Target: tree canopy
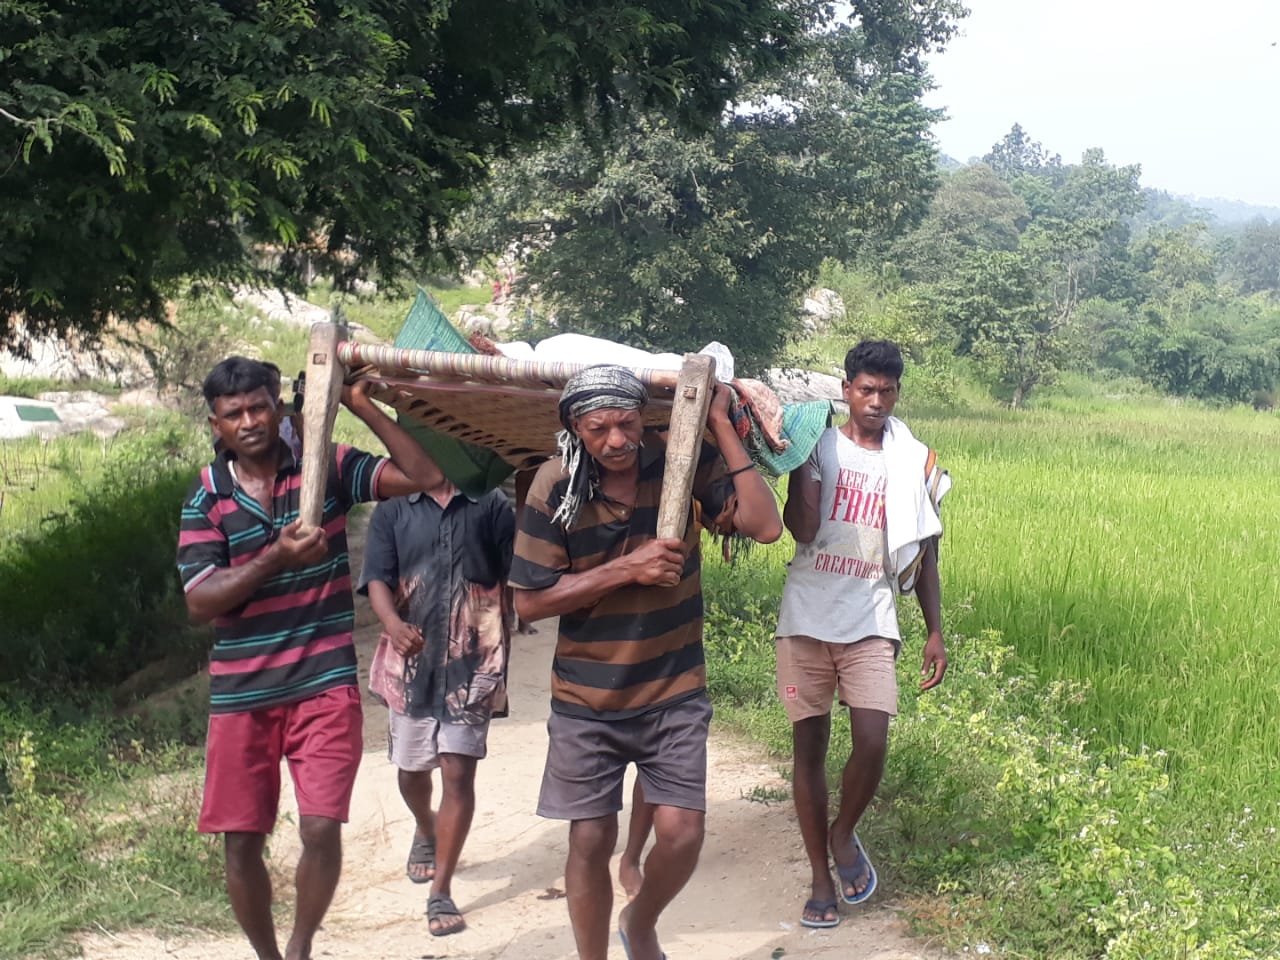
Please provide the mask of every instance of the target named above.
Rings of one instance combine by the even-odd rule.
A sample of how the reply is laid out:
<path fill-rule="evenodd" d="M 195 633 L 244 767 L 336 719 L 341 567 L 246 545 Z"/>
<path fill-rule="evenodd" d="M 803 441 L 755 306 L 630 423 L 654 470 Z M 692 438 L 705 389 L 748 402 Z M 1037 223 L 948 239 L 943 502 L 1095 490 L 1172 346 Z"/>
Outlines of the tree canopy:
<path fill-rule="evenodd" d="M 996 386 L 1014 405 L 1021 405 L 1037 386 L 1049 382 L 1075 355 L 1079 341 L 1079 306 L 1092 297 L 1110 296 L 1132 284 L 1129 267 L 1130 218 L 1144 207 L 1139 167 L 1110 165 L 1101 149 L 1087 150 L 1077 164 L 1064 164 L 1016 124 L 982 161 L 951 174 L 935 197 L 920 227 L 897 242 L 893 253 L 905 278 L 927 284 L 928 296 L 946 329 L 951 329 L 959 354 L 976 356 Z"/>
<path fill-rule="evenodd" d="M 285 283 L 303 253 L 318 258 L 339 284 L 372 270 L 387 278 L 443 248 L 443 229 L 483 176 L 492 158 L 538 140 L 567 123 L 596 135 L 609 129 L 634 108 L 657 112 L 680 125 L 707 127 L 753 70 L 784 61 L 824 5 L 804 0 L 716 0 L 700 3 L 605 0 L 191 0 L 178 4 L 147 0 L 12 0 L 0 5 L 0 339 L 3 343 L 20 317 L 32 332 L 96 331 L 110 318 L 160 317 L 164 298 L 179 281 L 226 281 L 250 276 Z M 274 244 L 276 257 L 254 261 L 253 244 Z"/>
<path fill-rule="evenodd" d="M 852 22 L 811 29 L 802 55 L 744 87 L 735 113 L 710 130 L 694 133 L 653 117 L 635 116 L 601 144 L 577 134 L 499 167 L 490 188 L 464 219 L 463 240 L 478 252 L 498 252 L 514 242 L 522 261 L 522 281 L 561 326 L 665 350 L 696 349 L 712 339 L 727 339 L 746 368 L 757 368 L 776 355 L 797 323 L 795 304 L 826 257 L 851 258 L 869 239 L 890 236 L 917 222 L 936 183 L 936 152 L 927 132 L 939 114 L 920 103 L 928 81 L 921 55 L 946 42 L 962 9 L 944 0 L 906 6 L 891 0 L 868 0 L 856 6 Z"/>
<path fill-rule="evenodd" d="M 920 225 L 858 262 L 863 274 L 896 282 L 895 299 L 913 299 L 925 305 L 922 323 L 1009 403 L 1019 406 L 1065 371 L 1141 379 L 1162 391 L 1222 402 L 1250 402 L 1265 408 L 1280 403 L 1280 225 L 1258 217 L 1242 225 L 1218 225 L 1209 211 L 1140 185 L 1140 167 L 1110 163 L 1101 149 L 1086 150 L 1074 164 L 1047 150 L 1017 123 L 982 160 L 946 173 Z"/>

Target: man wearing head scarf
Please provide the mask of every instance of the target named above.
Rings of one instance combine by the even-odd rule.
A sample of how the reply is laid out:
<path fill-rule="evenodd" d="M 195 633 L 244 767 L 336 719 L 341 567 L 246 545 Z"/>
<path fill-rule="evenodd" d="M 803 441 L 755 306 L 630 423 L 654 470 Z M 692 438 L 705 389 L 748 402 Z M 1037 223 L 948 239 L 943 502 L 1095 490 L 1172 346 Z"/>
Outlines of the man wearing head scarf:
<path fill-rule="evenodd" d="M 642 413 L 648 397 L 643 384 L 626 368 L 599 365 L 582 371 L 565 386 L 560 405 L 562 457 L 542 465 L 531 484 L 518 525 L 510 580 L 518 613 L 527 620 L 560 617 L 553 673 L 548 755 L 538 808 L 541 816 L 571 821 L 565 887 L 580 960 L 606 959 L 612 903 L 609 861 L 616 843 L 626 766 L 634 762 L 644 798 L 651 805 L 656 841 L 636 897 L 619 915 L 619 931 L 630 960 L 661 960 L 656 925 L 661 912 L 692 876 L 704 837 L 706 744 L 711 709 L 705 686 L 699 528 L 771 542 L 782 534 L 775 495 L 755 469 L 729 419 L 729 389 L 717 384 L 707 422 L 718 449 L 704 442 L 695 477 L 685 538 L 656 538 L 657 515 L 665 465 L 665 435 L 644 427 Z"/>

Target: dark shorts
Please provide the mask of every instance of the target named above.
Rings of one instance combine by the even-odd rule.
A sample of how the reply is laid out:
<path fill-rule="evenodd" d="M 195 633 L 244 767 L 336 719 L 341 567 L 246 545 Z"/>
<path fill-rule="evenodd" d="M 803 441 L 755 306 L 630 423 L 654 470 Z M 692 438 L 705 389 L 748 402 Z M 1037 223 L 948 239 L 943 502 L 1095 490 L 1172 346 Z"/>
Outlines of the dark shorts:
<path fill-rule="evenodd" d="M 616 813 L 623 808 L 623 782 L 627 764 L 635 763 L 646 803 L 705 811 L 707 743 L 712 707 L 705 694 L 634 718 L 618 721 L 604 721 L 576 718 L 552 712 L 548 724 L 549 746 L 537 813 L 546 818 L 570 820 L 592 819 Z"/>
<path fill-rule="evenodd" d="M 241 832 L 270 834 L 276 819 L 281 782 L 280 762 L 287 758 L 300 814 L 347 822 L 356 773 L 362 756 L 362 712 L 358 688 L 349 685 L 329 689 L 311 698 L 286 705 L 245 712 L 211 715 L 208 729 L 204 798 L 197 829 L 206 833 Z"/>

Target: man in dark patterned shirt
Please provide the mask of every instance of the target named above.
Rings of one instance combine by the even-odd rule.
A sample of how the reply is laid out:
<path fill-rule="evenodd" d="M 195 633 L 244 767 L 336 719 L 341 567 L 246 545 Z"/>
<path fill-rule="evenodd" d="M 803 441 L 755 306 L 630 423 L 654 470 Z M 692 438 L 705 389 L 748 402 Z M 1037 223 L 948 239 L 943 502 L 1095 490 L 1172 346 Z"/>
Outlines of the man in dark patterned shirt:
<path fill-rule="evenodd" d="M 506 665 L 510 640 L 507 624 L 506 582 L 511 560 L 515 518 L 511 503 L 499 489 L 473 499 L 444 478 L 434 488 L 379 504 L 370 523 L 360 584 L 384 628 L 371 668 L 370 687 L 389 707 L 389 759 L 396 765 L 399 790 L 416 821 L 407 869 L 411 881 L 432 884 L 427 902 L 428 930 L 435 937 L 461 932 L 466 925 L 451 896 L 451 881 L 474 814 L 477 761 L 486 755 L 490 716 L 506 714 Z M 432 770 L 440 769 L 441 795 L 438 814 L 432 811 Z"/>
<path fill-rule="evenodd" d="M 696 501 L 703 526 L 722 534 L 739 533 L 765 543 L 779 538 L 782 527 L 773 493 L 755 470 L 729 419 L 729 390 L 717 385 L 707 423 L 720 450 L 704 445 L 696 473 L 685 538 L 657 539 L 657 515 L 665 465 L 665 441 L 659 433 L 644 430 L 641 411 L 648 397 L 642 384 L 625 368 L 602 366 L 585 370 L 567 383 L 560 403 L 562 460 L 544 463 L 534 479 L 519 520 L 511 578 L 517 611 L 528 620 L 561 617 L 553 674 L 548 757 L 538 809 L 541 816 L 570 820 L 570 847 L 565 873 L 568 905 L 580 960 L 605 960 L 612 903 L 609 860 L 616 843 L 626 765 L 635 762 L 645 801 L 652 805 L 656 844 L 647 860 L 639 892 L 619 917 L 619 930 L 631 960 L 661 960 L 656 928 L 660 914 L 693 874 L 704 836 L 706 743 L 711 710 L 705 687 L 698 523 L 693 522 Z"/>
<path fill-rule="evenodd" d="M 277 815 L 281 759 L 288 759 L 297 797 L 302 851 L 296 873 L 297 893 L 294 926 L 283 957 L 289 960 L 309 959 L 312 939 L 332 898 L 341 868 L 341 822 L 345 822 L 362 748 L 362 721 L 352 634 L 353 610 L 344 518 L 353 503 L 406 494 L 438 483 L 441 473 L 419 445 L 372 402 L 363 386 L 343 387 L 343 403 L 367 424 L 392 455 L 390 461 L 338 444 L 330 461 L 321 528 L 304 531 L 298 518 L 301 462 L 280 438 L 281 409 L 271 371 L 263 363 L 233 356 L 217 365 L 203 384 L 218 455 L 194 483 L 183 507 L 177 560 L 192 621 L 215 623 L 215 640 L 211 656 L 211 707 L 200 831 L 224 834 L 228 891 L 233 910 L 260 960 L 281 960 L 271 912 L 272 891 L 262 852 Z"/>

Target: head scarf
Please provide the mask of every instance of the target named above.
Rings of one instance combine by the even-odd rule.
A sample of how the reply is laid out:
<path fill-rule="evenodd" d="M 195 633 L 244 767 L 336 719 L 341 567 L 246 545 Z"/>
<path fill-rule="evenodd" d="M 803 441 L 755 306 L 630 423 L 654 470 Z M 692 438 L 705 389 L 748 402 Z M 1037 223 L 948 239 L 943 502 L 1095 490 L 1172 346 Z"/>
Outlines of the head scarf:
<path fill-rule="evenodd" d="M 597 365 L 582 370 L 566 383 L 559 404 L 559 416 L 564 429 L 557 434 L 557 443 L 563 467 L 569 478 L 567 489 L 552 518 L 567 530 L 573 526 L 583 506 L 593 494 L 593 472 L 590 457 L 572 427 L 572 421 L 594 411 L 605 409 L 638 410 L 647 403 L 648 395 L 644 385 L 628 368 L 612 365 Z"/>

